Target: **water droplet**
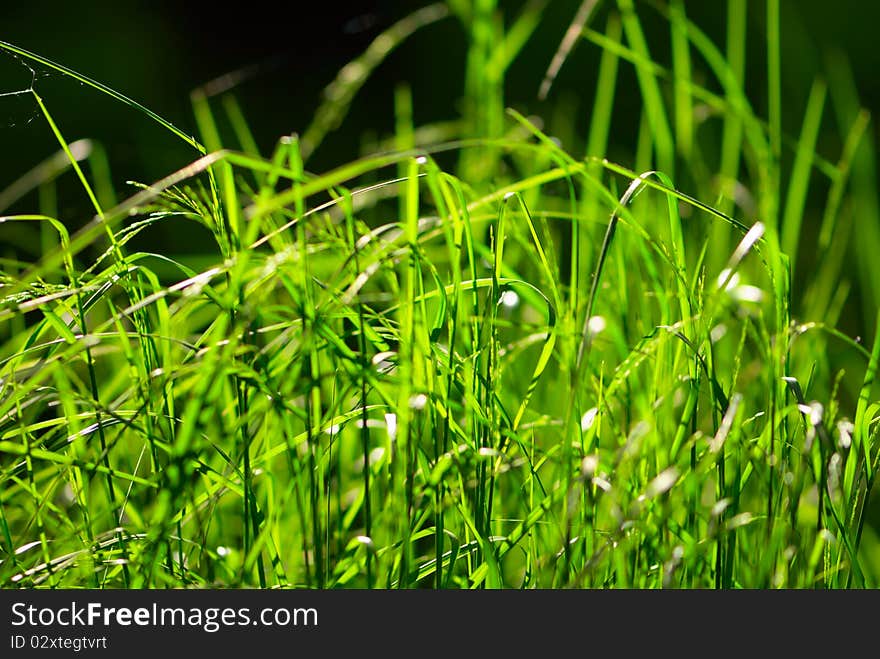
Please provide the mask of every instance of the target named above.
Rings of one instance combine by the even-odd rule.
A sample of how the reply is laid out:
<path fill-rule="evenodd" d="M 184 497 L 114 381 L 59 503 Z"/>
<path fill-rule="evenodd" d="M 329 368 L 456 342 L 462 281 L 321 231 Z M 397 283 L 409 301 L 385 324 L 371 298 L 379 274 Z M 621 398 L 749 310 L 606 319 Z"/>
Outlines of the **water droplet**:
<path fill-rule="evenodd" d="M 393 441 L 396 439 L 397 427 L 397 415 L 393 413 L 386 413 L 384 417 L 389 438 Z"/>
<path fill-rule="evenodd" d="M 594 316 L 589 319 L 588 324 L 588 330 L 591 335 L 595 336 L 604 331 L 607 325 L 604 317 L 600 316 Z"/>
<path fill-rule="evenodd" d="M 585 431 L 592 427 L 598 412 L 598 408 L 594 407 L 586 411 L 582 417 L 581 421 L 581 425 L 582 431 Z"/>
<path fill-rule="evenodd" d="M 519 303 L 520 299 L 518 295 L 515 291 L 510 290 L 506 290 L 501 294 L 500 299 L 501 304 L 508 308 L 515 308 Z"/>

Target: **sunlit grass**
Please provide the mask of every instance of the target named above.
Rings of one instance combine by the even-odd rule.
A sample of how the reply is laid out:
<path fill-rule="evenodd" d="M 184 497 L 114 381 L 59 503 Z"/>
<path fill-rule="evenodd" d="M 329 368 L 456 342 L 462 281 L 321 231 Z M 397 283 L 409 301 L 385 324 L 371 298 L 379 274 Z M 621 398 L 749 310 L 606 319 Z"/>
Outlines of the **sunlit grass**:
<path fill-rule="evenodd" d="M 2 41 L 3 53 L 86 83 L 83 94 L 110 94 L 122 113 L 157 122 L 193 148 L 193 163 L 134 193 L 113 189 L 103 151 L 90 141 L 67 142 L 61 111 L 29 92 L 60 152 L 0 193 L 4 205 L 30 203 L 30 213 L 0 217 L 0 231 L 17 237 L 0 256 L 0 583 L 5 587 L 153 587 L 196 586 L 446 588 L 516 587 L 876 587 L 880 581 L 880 539 L 867 517 L 877 466 L 877 271 L 865 265 L 880 248 L 873 144 L 845 60 L 834 62 L 841 78 L 813 84 L 798 135 L 782 132 L 778 2 L 768 2 L 767 112 L 744 92 L 746 4 L 730 1 L 726 44 L 715 44 L 687 17 L 683 1 L 656 10 L 627 0 L 600 12 L 587 0 L 571 18 L 598 71 L 583 155 L 548 133 L 544 120 L 504 108 L 504 77 L 516 57 L 529 57 L 529 37 L 545 17 L 540 2 L 501 22 L 493 0 L 427 6 L 390 28 L 330 83 L 312 124 L 261 155 L 234 89 L 200 88 L 192 96 L 198 139 L 102 84 Z M 414 94 L 403 84 L 394 94 L 395 130 L 375 152 L 357 153 L 323 174 L 310 171 L 310 157 L 345 117 L 359 88 L 398 45 L 441 20 L 457 21 L 470 37 L 461 116 L 435 125 L 413 125 Z M 615 109 L 622 103 L 642 104 L 637 150 L 626 162 L 612 161 Z M 92 220 L 66 217 L 57 209 L 57 184 L 76 179 Z M 667 67 L 641 28 L 646 17 L 668 21 L 673 54 Z M 179 237 L 174 252 L 143 252 L 132 246 L 162 224 Z M 840 322 L 855 295 L 866 311 L 857 337 Z M 212 237 L 212 252 L 195 253 L 186 242 L 193 230 Z M 565 43 L 540 92 L 553 99 L 552 81 L 572 46 Z M 819 136 L 834 125 L 839 152 L 818 151 Z M 635 67 L 636 88 L 619 83 L 622 67 Z M 808 210 L 821 219 L 816 236 L 804 230 Z"/>

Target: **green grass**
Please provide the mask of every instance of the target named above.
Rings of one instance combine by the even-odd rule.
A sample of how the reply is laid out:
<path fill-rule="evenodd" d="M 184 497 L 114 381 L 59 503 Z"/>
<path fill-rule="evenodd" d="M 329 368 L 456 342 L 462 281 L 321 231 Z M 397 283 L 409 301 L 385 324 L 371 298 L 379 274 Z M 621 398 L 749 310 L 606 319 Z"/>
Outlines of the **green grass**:
<path fill-rule="evenodd" d="M 541 119 L 505 108 L 504 79 L 550 11 L 545 2 L 531 2 L 504 21 L 494 0 L 457 1 L 423 8 L 390 28 L 330 83 L 312 123 L 261 155 L 234 89 L 201 89 L 192 94 L 198 139 L 98 82 L 2 41 L 0 52 L 84 83 L 83 94 L 106 94 L 121 102 L 119 116 L 157 122 L 192 148 L 193 162 L 134 193 L 113 189 L 107 160 L 96 141 L 68 142 L 60 112 L 27 89 L 60 151 L 0 193 L 0 285 L 0 584 L 4 587 L 231 587 L 531 588 L 576 587 L 859 588 L 880 586 L 880 530 L 871 518 L 880 407 L 873 385 L 880 357 L 876 256 L 880 243 L 870 124 L 841 54 L 833 60 L 834 80 L 816 80 L 791 134 L 782 122 L 778 1 L 767 5 L 767 112 L 745 92 L 746 3 L 728 3 L 726 43 L 716 44 L 686 16 L 685 4 L 583 3 L 540 89 L 553 102 L 553 83 L 574 48 L 587 50 L 598 74 L 582 113 L 559 111 L 554 134 L 585 132 L 586 147 L 552 138 Z M 440 21 L 456 21 L 469 38 L 461 115 L 430 125 L 413 124 L 419 98 L 403 83 L 394 93 L 395 132 L 322 174 L 310 170 L 311 156 L 347 116 L 358 92 L 397 46 Z M 214 240 L 209 253 L 138 251 L 134 246 L 160 224 L 180 237 L 197 228 Z M 638 141 L 629 159 L 608 159 L 617 142 L 616 109 L 625 103 L 642 107 Z M 75 180 L 91 220 L 59 213 L 59 185 Z M 642 28 L 645 21 L 668 21 L 670 62 Z M 5 215 L 13 202 L 27 214 Z"/>

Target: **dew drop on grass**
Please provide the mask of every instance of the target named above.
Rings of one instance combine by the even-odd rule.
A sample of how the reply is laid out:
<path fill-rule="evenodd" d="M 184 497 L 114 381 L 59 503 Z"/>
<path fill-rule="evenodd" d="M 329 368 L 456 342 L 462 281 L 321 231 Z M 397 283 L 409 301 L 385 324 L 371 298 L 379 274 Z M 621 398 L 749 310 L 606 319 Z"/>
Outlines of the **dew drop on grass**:
<path fill-rule="evenodd" d="M 584 457 L 581 464 L 581 469 L 583 476 L 589 478 L 594 475 L 598 466 L 598 456 L 594 455 L 589 455 Z"/>
<path fill-rule="evenodd" d="M 809 404 L 809 418 L 810 422 L 814 427 L 822 423 L 824 413 L 824 408 L 822 404 L 816 401 Z"/>
<path fill-rule="evenodd" d="M 738 286 L 740 279 L 739 274 L 735 273 L 731 274 L 731 270 L 729 268 L 725 268 L 719 275 L 717 279 L 717 284 L 719 289 L 723 288 L 727 291 L 730 291 Z"/>
<path fill-rule="evenodd" d="M 594 407 L 586 411 L 583 415 L 581 421 L 581 427 L 582 431 L 586 431 L 592 426 L 594 422 L 598 412 L 598 408 Z"/>
<path fill-rule="evenodd" d="M 727 333 L 727 328 L 725 324 L 721 323 L 712 328 L 710 334 L 710 338 L 712 343 L 716 343 L 722 339 Z"/>
<path fill-rule="evenodd" d="M 62 500 L 66 503 L 69 504 L 73 503 L 76 499 L 75 494 L 70 484 L 66 484 L 62 490 L 61 495 Z"/>
<path fill-rule="evenodd" d="M 734 299 L 740 302 L 749 302 L 760 303 L 764 297 L 764 292 L 760 288 L 749 285 L 741 285 L 743 286 L 738 286 L 731 292 Z"/>
<path fill-rule="evenodd" d="M 730 498 L 725 498 L 720 500 L 714 504 L 711 510 L 711 515 L 715 517 L 720 516 L 727 508 L 732 502 Z"/>
<path fill-rule="evenodd" d="M 370 465 L 376 464 L 384 457 L 385 451 L 384 447 L 377 447 L 370 451 L 369 457 Z"/>
<path fill-rule="evenodd" d="M 15 555 L 19 555 L 23 554 L 29 550 L 42 544 L 38 539 L 37 541 L 33 541 L 15 549 Z"/>
<path fill-rule="evenodd" d="M 610 492 L 611 488 L 611 484 L 605 477 L 601 476 L 597 476 L 592 479 L 592 483 L 597 487 L 605 492 Z"/>
<path fill-rule="evenodd" d="M 852 441 L 852 434 L 854 430 L 854 424 L 845 418 L 837 423 L 837 427 L 839 435 L 839 446 L 844 449 L 848 449 L 851 445 Z"/>
<path fill-rule="evenodd" d="M 743 512 L 731 518 L 726 525 L 726 530 L 732 530 L 737 528 L 748 524 L 752 521 L 753 517 L 751 513 L 747 512 Z"/>
<path fill-rule="evenodd" d="M 395 440 L 397 431 L 397 415 L 393 413 L 386 413 L 384 416 L 387 431 L 388 435 L 391 440 Z"/>
<path fill-rule="evenodd" d="M 604 316 L 594 316 L 589 319 L 588 324 L 588 329 L 591 336 L 595 336 L 604 331 L 607 325 Z"/>
<path fill-rule="evenodd" d="M 386 372 L 394 366 L 393 362 L 389 360 L 396 356 L 396 352 L 386 351 L 375 354 L 372 359 L 372 363 L 376 368 L 378 372 L 382 373 Z"/>
<path fill-rule="evenodd" d="M 670 467 L 659 474 L 647 487 L 645 493 L 645 498 L 652 498 L 668 491 L 675 485 L 679 475 L 678 470 L 674 467 Z"/>
<path fill-rule="evenodd" d="M 501 304 L 508 308 L 515 308 L 519 303 L 520 298 L 518 294 L 514 291 L 510 290 L 506 290 L 501 294 L 500 299 Z"/>

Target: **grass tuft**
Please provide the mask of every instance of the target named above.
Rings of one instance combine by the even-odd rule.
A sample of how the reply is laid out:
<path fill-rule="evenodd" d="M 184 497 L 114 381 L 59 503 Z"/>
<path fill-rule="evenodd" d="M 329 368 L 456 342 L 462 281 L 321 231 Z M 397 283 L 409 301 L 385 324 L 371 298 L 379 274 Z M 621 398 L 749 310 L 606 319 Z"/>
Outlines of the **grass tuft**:
<path fill-rule="evenodd" d="M 556 77 L 577 48 L 597 70 L 596 87 L 583 113 L 559 114 L 586 134 L 586 145 L 562 144 L 536 116 L 505 107 L 505 78 L 550 14 L 549 2 L 530 2 L 507 21 L 494 0 L 457 1 L 426 6 L 388 28 L 328 85 L 312 122 L 262 155 L 234 87 L 205 86 L 191 95 L 198 140 L 104 84 L 3 41 L 0 52 L 84 83 L 83 95 L 103 93 L 192 146 L 196 160 L 131 195 L 112 187 L 106 155 L 95 140 L 66 141 L 61 111 L 27 89 L 60 149 L 0 193 L 0 383 L 0 585 L 5 587 L 728 588 L 872 588 L 880 585 L 880 538 L 872 495 L 880 458 L 875 380 L 880 352 L 877 273 L 870 260 L 880 249 L 870 119 L 849 76 L 816 78 L 793 136 L 783 121 L 779 1 L 767 5 L 767 118 L 746 94 L 746 3 L 728 2 L 725 44 L 716 44 L 686 15 L 685 6 L 581 3 L 550 62 L 538 94 L 553 103 Z M 449 19 L 468 40 L 461 116 L 418 126 L 419 97 L 403 82 L 393 94 L 393 134 L 380 136 L 381 150 L 352 156 L 326 172 L 310 171 L 310 157 L 349 114 L 358 92 L 398 46 Z M 157 227 L 209 237 L 209 249 L 142 247 Z M 640 102 L 634 153 L 621 159 L 621 107 Z M 642 25 L 665 20 L 671 61 Z M 58 202 L 74 183 L 79 205 Z M 839 135 L 829 140 L 831 107 Z M 867 321 L 848 318 L 860 304 Z"/>

